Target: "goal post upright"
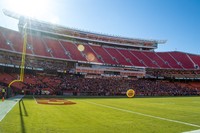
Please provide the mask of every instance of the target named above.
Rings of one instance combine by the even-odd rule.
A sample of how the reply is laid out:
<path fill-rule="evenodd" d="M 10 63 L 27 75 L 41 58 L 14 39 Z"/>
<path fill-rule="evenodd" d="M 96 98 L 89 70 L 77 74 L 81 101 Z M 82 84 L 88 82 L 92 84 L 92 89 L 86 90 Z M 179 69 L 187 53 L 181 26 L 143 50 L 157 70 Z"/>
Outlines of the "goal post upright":
<path fill-rule="evenodd" d="M 20 79 L 14 80 L 9 83 L 8 87 L 10 87 L 13 83 L 18 82 L 23 82 L 24 80 L 24 76 L 25 62 L 26 53 L 27 39 L 27 23 L 25 23 L 24 28 L 23 26 L 24 32 L 23 39 L 24 37 L 23 42 L 23 47 L 21 60 L 20 73 Z"/>

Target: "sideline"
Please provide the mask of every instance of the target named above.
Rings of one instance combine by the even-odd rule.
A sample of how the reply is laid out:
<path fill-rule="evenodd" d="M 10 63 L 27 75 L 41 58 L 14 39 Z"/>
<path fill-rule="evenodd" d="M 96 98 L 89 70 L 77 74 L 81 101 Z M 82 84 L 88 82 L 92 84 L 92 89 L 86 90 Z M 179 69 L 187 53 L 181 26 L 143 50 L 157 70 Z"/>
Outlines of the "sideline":
<path fill-rule="evenodd" d="M 102 104 L 94 103 L 96 102 L 90 102 L 85 100 L 81 100 L 87 103 L 103 107 L 112 109 L 117 110 L 124 112 L 135 114 L 144 116 L 153 118 L 166 121 L 177 123 L 189 126 L 196 127 L 200 128 L 200 125 L 198 125 L 190 123 L 180 121 L 166 118 L 158 117 L 160 116 L 155 116 L 147 114 L 137 112 L 129 110 L 124 109 L 111 106 Z"/>
<path fill-rule="evenodd" d="M 5 101 L 0 103 L 0 123 L 3 119 L 15 105 L 25 96 L 23 95 L 18 95 L 13 97 L 12 97 L 8 99 L 5 99 Z"/>

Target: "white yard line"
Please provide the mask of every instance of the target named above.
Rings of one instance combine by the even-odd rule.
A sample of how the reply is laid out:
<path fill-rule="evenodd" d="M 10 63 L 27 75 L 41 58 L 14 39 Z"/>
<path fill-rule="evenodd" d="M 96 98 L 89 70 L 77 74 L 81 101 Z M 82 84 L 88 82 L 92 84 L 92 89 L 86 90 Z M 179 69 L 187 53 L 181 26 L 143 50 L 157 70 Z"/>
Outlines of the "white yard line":
<path fill-rule="evenodd" d="M 153 118 L 166 121 L 177 123 L 189 126 L 197 127 L 200 128 L 200 125 L 198 125 L 190 123 L 180 121 L 166 118 L 158 117 L 160 116 L 155 116 L 147 114 L 142 113 L 129 110 L 115 107 L 107 105 L 97 103 L 93 102 L 85 101 L 87 100 L 81 100 L 90 104 L 91 104 L 103 107 L 112 109 L 117 110 L 124 112 L 135 114 L 144 116 Z"/>

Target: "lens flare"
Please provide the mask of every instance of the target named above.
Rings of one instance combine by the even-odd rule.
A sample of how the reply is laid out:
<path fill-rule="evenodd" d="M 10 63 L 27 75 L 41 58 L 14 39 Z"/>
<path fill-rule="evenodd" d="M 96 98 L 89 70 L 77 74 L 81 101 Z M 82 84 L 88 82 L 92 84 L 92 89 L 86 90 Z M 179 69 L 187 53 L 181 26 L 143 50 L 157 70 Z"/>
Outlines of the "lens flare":
<path fill-rule="evenodd" d="M 91 61 L 95 61 L 96 59 L 93 53 L 88 53 L 87 56 L 87 60 L 91 62 Z"/>
<path fill-rule="evenodd" d="M 79 46 L 77 47 L 80 52 L 81 50 L 81 52 L 85 50 L 85 47 L 84 46 L 80 44 L 81 45 L 77 45 Z"/>

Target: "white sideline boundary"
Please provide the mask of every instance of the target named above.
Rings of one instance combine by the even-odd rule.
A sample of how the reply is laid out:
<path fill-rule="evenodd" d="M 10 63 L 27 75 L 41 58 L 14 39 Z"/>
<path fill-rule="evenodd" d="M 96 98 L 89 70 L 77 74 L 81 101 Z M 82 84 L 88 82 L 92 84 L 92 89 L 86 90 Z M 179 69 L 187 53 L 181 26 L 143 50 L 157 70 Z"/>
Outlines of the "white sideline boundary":
<path fill-rule="evenodd" d="M 5 99 L 5 101 L 0 103 L 0 123 L 4 118 L 16 104 L 25 96 L 23 95 L 18 95 L 13 97 L 12 97 L 8 99 Z"/>
<path fill-rule="evenodd" d="M 112 109 L 124 112 L 135 114 L 139 115 L 153 118 L 165 121 L 177 123 L 189 126 L 196 127 L 200 128 L 200 125 L 198 125 L 190 123 L 180 121 L 166 118 L 158 117 L 160 116 L 155 116 L 147 114 L 137 112 L 129 110 L 119 108 L 111 106 L 106 105 L 93 102 L 85 101 L 87 100 L 81 100 L 87 103 L 103 107 Z M 193 132 L 196 133 L 200 133 L 200 132 Z M 187 132 L 190 133 L 194 133 L 192 132 Z M 199 131 L 200 131 L 200 130 L 196 130 Z"/>

